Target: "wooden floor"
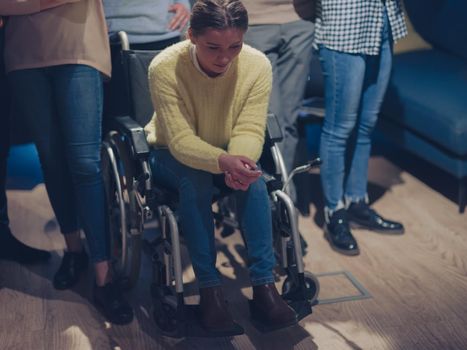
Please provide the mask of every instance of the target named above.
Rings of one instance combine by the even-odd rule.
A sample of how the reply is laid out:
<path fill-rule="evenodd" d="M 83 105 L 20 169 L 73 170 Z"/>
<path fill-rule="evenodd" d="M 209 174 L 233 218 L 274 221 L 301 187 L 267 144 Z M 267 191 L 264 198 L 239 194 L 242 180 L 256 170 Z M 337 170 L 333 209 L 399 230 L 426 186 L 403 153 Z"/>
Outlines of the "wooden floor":
<path fill-rule="evenodd" d="M 36 186 L 30 190 L 12 189 L 8 191 L 11 226 L 17 236 L 26 243 L 53 251 L 53 258 L 48 264 L 28 267 L 9 262 L 0 261 L 0 349 L 70 350 L 85 349 L 281 349 L 467 349 L 467 223 L 467 214 L 458 214 L 456 204 L 407 173 L 402 171 L 381 156 L 371 159 L 370 180 L 370 192 L 375 208 L 384 214 L 402 221 L 407 228 L 404 236 L 385 236 L 362 230 L 354 231 L 362 250 L 359 257 L 346 257 L 333 252 L 324 239 L 321 228 L 322 214 L 313 203 L 310 207 L 311 216 L 300 218 L 300 228 L 310 245 L 306 260 L 306 269 L 316 274 L 348 270 L 368 291 L 372 297 L 368 299 L 316 306 L 312 314 L 302 321 L 299 326 L 269 334 L 261 334 L 248 322 L 247 299 L 250 294 L 246 270 L 241 258 L 243 251 L 238 235 L 219 241 L 219 267 L 225 278 L 226 291 L 235 317 L 246 329 L 245 335 L 228 339 L 169 339 L 159 335 L 151 318 L 151 304 L 149 296 L 149 261 L 144 259 L 142 278 L 129 296 L 137 314 L 133 323 L 127 326 L 113 326 L 105 322 L 89 301 L 92 282 L 92 271 L 87 275 L 75 289 L 68 291 L 54 291 L 51 279 L 60 262 L 63 244 L 42 184 Z M 320 300 L 358 294 L 343 276 L 320 277 L 321 288 Z M 185 271 L 185 281 L 193 281 L 193 274 L 188 265 Z M 310 182 L 316 182 L 316 177 L 311 176 Z M 189 290 L 196 291 L 191 283 Z"/>

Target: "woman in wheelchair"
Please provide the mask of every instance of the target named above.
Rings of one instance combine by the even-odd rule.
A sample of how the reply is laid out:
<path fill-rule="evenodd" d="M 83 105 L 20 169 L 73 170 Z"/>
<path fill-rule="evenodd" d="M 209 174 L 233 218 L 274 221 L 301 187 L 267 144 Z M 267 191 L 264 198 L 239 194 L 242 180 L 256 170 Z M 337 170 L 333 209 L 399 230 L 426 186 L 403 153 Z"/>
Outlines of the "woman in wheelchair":
<path fill-rule="evenodd" d="M 239 0 L 198 0 L 192 9 L 191 24 L 188 30 L 189 40 L 171 46 L 156 56 L 149 68 L 149 84 L 155 112 L 154 117 L 145 129 L 148 135 L 148 142 L 155 147 L 152 152 L 152 169 L 155 182 L 178 191 L 180 223 L 200 289 L 200 322 L 205 329 L 214 332 L 223 332 L 233 327 L 234 323 L 224 298 L 221 279 L 216 266 L 216 253 L 214 239 L 214 226 L 211 205 L 216 182 L 236 192 L 241 226 L 248 250 L 250 276 L 253 289 L 253 300 L 250 305 L 250 312 L 253 319 L 272 329 L 278 329 L 297 323 L 297 315 L 281 297 L 276 289 L 272 271 L 275 265 L 272 240 L 271 213 L 266 185 L 256 164 L 262 151 L 263 146 L 268 102 L 272 80 L 271 66 L 265 55 L 243 43 L 243 37 L 248 25 L 247 11 Z"/>

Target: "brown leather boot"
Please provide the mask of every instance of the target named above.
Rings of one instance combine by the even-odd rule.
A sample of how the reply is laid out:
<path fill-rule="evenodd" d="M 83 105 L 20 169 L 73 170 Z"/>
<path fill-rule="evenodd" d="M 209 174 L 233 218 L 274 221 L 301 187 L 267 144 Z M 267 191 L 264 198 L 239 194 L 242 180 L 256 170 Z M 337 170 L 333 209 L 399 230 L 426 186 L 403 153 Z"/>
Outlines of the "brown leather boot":
<path fill-rule="evenodd" d="M 270 331 L 290 326 L 297 323 L 297 314 L 284 300 L 279 294 L 273 282 L 268 284 L 253 287 L 253 299 L 250 303 L 250 313 L 253 321 L 257 323 L 266 331 Z"/>
<path fill-rule="evenodd" d="M 227 306 L 221 286 L 213 286 L 215 287 L 200 288 L 200 318 L 201 324 L 207 331 L 214 332 L 222 332 L 232 330 L 235 324 Z"/>

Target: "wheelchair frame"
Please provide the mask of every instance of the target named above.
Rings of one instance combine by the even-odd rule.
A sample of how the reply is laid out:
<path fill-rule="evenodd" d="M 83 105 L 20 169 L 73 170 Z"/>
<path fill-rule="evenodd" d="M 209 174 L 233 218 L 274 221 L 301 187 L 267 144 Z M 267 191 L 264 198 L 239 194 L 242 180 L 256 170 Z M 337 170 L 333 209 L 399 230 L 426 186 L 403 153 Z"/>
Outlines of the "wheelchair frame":
<path fill-rule="evenodd" d="M 175 337 L 192 336 L 220 336 L 208 333 L 196 325 L 194 308 L 185 304 L 180 244 L 180 236 L 174 206 L 173 194 L 169 191 L 153 185 L 149 159 L 150 150 L 142 126 L 128 116 L 123 116 L 112 119 L 111 130 L 105 135 L 102 150 L 103 174 L 107 197 L 113 267 L 121 282 L 130 288 L 137 282 L 141 263 L 142 237 L 145 223 L 150 220 L 157 219 L 162 234 L 149 244 L 152 250 L 153 280 L 151 286 L 151 293 L 154 303 L 154 318 L 157 325 L 164 335 Z M 287 275 L 282 288 L 282 297 L 296 310 L 299 320 L 310 314 L 312 305 L 316 304 L 319 291 L 319 282 L 313 274 L 304 271 L 302 250 L 298 228 L 298 216 L 292 201 L 286 192 L 286 187 L 291 178 L 287 174 L 282 156 L 276 143 L 282 140 L 282 133 L 276 118 L 269 114 L 267 122 L 266 143 L 271 153 L 277 176 L 265 175 L 269 195 L 276 211 L 273 217 L 274 238 L 280 240 L 278 252 L 280 265 L 285 271 Z M 125 65 L 125 55 L 136 54 L 129 49 L 128 40 L 125 33 L 120 32 L 119 36 L 122 47 L 122 58 Z M 218 225 L 230 225 L 223 220 L 224 216 L 219 212 L 214 214 Z M 295 169 L 293 173 L 305 171 L 314 166 L 316 162 Z M 244 333 L 240 327 L 225 335 L 235 335 Z"/>

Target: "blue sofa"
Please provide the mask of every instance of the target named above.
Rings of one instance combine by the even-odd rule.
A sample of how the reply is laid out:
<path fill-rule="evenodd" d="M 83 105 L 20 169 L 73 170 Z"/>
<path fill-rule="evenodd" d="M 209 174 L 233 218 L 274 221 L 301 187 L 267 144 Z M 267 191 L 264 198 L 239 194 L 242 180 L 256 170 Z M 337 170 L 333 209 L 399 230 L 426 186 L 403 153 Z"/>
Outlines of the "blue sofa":
<path fill-rule="evenodd" d="M 396 145 L 424 159 L 454 176 L 458 182 L 458 196 L 459 212 L 464 213 L 466 204 L 467 174 L 467 0 L 406 0 L 405 5 L 408 16 L 415 29 L 432 48 L 396 54 L 394 58 L 392 75 L 379 120 L 378 130 Z"/>

